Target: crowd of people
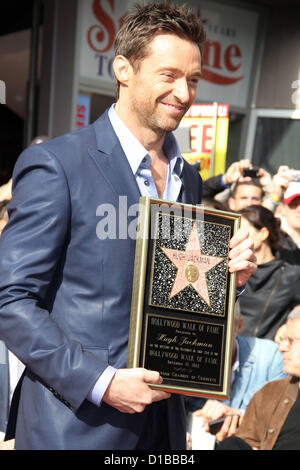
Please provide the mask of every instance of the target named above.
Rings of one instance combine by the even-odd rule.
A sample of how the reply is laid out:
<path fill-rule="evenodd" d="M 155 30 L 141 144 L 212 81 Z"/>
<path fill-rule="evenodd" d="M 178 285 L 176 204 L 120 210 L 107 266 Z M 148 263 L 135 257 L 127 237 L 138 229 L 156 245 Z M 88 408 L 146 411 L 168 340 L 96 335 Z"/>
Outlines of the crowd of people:
<path fill-rule="evenodd" d="M 186 445 L 185 424 L 188 412 L 201 417 L 207 433 L 209 420 L 225 417 L 216 435 L 216 448 L 226 443 L 253 448 L 284 446 L 292 432 L 292 446 L 296 442 L 294 430 L 296 396 L 293 388 L 300 375 L 297 355 L 291 354 L 300 336 L 298 317 L 288 317 L 300 301 L 297 286 L 300 268 L 296 261 L 299 250 L 300 183 L 293 180 L 293 169 L 281 166 L 273 177 L 260 167 L 254 180 L 242 171 L 252 165 L 245 159 L 232 164 L 224 175 L 216 176 L 202 183 L 198 172 L 184 161 L 172 133 L 195 99 L 197 84 L 201 76 L 201 53 L 206 34 L 200 19 L 186 7 L 163 2 L 136 7 L 135 11 L 126 17 L 116 37 L 113 68 L 117 83 L 117 101 L 91 126 L 26 149 L 17 161 L 14 171 L 12 192 L 10 181 L 0 189 L 2 202 L 1 219 L 3 230 L 0 241 L 1 383 L 0 431 L 6 432 L 13 377 L 17 378 L 25 365 L 18 400 L 16 427 L 6 437 L 3 447 L 21 449 L 76 449 L 153 450 L 184 449 Z M 100 203 L 114 205 L 125 194 L 129 204 L 138 204 L 140 195 L 197 205 L 201 203 L 202 191 L 204 204 L 240 213 L 242 226 L 230 241 L 228 272 L 235 273 L 238 295 L 235 314 L 236 328 L 232 348 L 232 380 L 228 402 L 186 398 L 185 407 L 181 396 L 159 389 L 162 379 L 159 373 L 141 368 L 127 368 L 126 364 L 134 262 L 135 239 L 101 240 L 96 236 L 95 215 Z M 287 390 L 291 398 L 286 407 L 287 425 L 281 415 L 267 444 L 262 438 L 265 428 L 272 425 L 273 411 Z M 268 402 L 262 423 L 258 422 L 257 410 L 266 398 Z M 274 340 L 278 338 L 280 353 Z"/>
<path fill-rule="evenodd" d="M 247 433 L 244 415 L 245 411 L 254 394 L 262 388 L 261 377 L 267 383 L 276 380 L 272 367 L 278 366 L 277 379 L 289 373 L 284 370 L 282 356 L 282 340 L 286 334 L 286 323 L 291 316 L 300 319 L 300 294 L 299 290 L 300 272 L 300 184 L 296 171 L 286 166 L 280 166 L 273 177 L 260 167 L 255 177 L 244 176 L 244 168 L 252 168 L 251 162 L 246 158 L 231 164 L 224 175 L 215 176 L 205 181 L 203 186 L 204 205 L 218 209 L 238 212 L 241 216 L 241 226 L 248 230 L 253 240 L 258 269 L 248 279 L 245 291 L 238 299 L 238 313 L 236 317 L 240 319 L 233 349 L 232 368 L 238 372 L 232 374 L 229 400 L 224 401 L 190 398 L 186 399 L 187 412 L 189 413 L 189 432 L 194 422 L 200 418 L 202 427 L 194 426 L 197 433 L 201 432 L 206 447 L 201 446 L 200 436 L 194 436 L 200 448 L 219 448 L 218 444 L 231 435 L 246 436 L 238 432 L 241 422 L 245 423 L 241 428 L 243 433 Z M 204 435 L 209 433 L 208 422 L 222 418 L 227 418 L 213 440 Z M 229 444 L 222 444 L 222 448 L 250 448 L 236 439 L 232 439 Z M 270 443 L 259 443 L 245 439 L 255 448 L 270 449 Z M 237 348 L 240 356 L 236 367 L 236 352 Z M 258 346 L 271 349 L 258 352 Z M 191 447 L 192 438 L 189 434 L 188 442 Z M 277 448 L 276 440 L 272 439 L 271 443 Z M 254 369 L 258 364 L 262 369 L 258 371 Z M 293 438 L 289 448 L 296 444 Z M 272 347 L 276 352 L 276 356 L 272 356 Z M 268 396 L 262 393 L 263 398 Z M 243 352 L 244 347 L 248 353 Z"/>
<path fill-rule="evenodd" d="M 235 332 L 232 349 L 232 372 L 230 395 L 227 400 L 217 400 L 189 397 L 184 398 L 188 420 L 201 418 L 202 427 L 198 436 L 193 438 L 207 443 L 203 433 L 209 433 L 209 422 L 224 417 L 224 422 L 207 448 L 221 449 L 278 448 L 288 442 L 285 433 L 283 438 L 281 431 L 283 419 L 276 428 L 276 435 L 281 440 L 262 438 L 264 428 L 255 421 L 255 407 L 260 406 L 266 413 L 266 422 L 263 426 L 270 426 L 273 408 L 266 410 L 261 400 L 271 400 L 272 407 L 276 406 L 278 395 L 268 383 L 275 381 L 274 388 L 279 390 L 281 394 L 290 393 L 291 381 L 288 374 L 293 374 L 293 369 L 284 368 L 282 354 L 287 343 L 289 351 L 293 343 L 288 339 L 286 326 L 300 321 L 300 301 L 300 273 L 298 236 L 300 235 L 300 225 L 297 218 L 297 209 L 300 213 L 300 182 L 293 182 L 293 170 L 286 167 L 283 173 L 282 166 L 272 179 L 260 168 L 262 178 L 251 179 L 242 175 L 243 168 L 252 166 L 247 159 L 232 164 L 225 175 L 214 177 L 204 182 L 204 204 L 224 210 L 238 212 L 241 216 L 241 226 L 248 230 L 253 241 L 258 268 L 248 279 L 245 291 L 236 302 L 235 315 Z M 20 376 L 20 362 L 12 359 L 14 355 L 5 348 L 5 344 L 0 342 L 0 353 L 7 359 L 2 359 L 2 364 L 10 364 L 11 377 L 9 393 L 4 393 L 3 383 L 7 391 L 7 380 L 1 379 L 2 400 L 0 414 L 0 428 L 3 440 L 8 417 L 9 404 L 16 381 Z M 0 188 L 0 214 L 1 232 L 8 220 L 7 206 L 12 196 L 11 180 Z M 279 174 L 281 179 L 281 193 L 276 186 L 270 186 L 270 182 L 279 181 Z M 10 449 L 13 444 L 10 440 L 4 447 Z M 188 448 L 194 448 L 189 435 Z M 220 189 L 227 194 L 220 200 Z M 293 393 L 293 399 L 289 403 L 294 404 L 296 397 Z M 296 445 L 293 437 L 289 446 Z M 268 189 L 261 183 L 268 182 Z M 228 182 L 232 187 L 227 192 Z M 289 212 L 293 212 L 293 217 L 289 217 Z M 300 364 L 294 363 L 300 370 Z M 288 226 L 291 219 L 293 226 Z M 228 439 L 233 435 L 238 437 Z M 250 402 L 249 410 L 245 413 Z"/>

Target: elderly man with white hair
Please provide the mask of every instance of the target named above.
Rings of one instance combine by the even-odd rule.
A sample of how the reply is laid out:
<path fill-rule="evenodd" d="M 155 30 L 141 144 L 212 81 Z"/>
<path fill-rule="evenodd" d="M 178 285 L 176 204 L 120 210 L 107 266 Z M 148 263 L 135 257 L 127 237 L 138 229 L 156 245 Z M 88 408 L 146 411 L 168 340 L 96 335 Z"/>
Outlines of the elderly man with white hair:
<path fill-rule="evenodd" d="M 243 319 L 241 315 L 239 301 L 237 301 L 235 307 L 235 325 L 234 334 L 232 338 L 232 367 L 230 391 L 228 399 L 224 400 L 211 399 L 207 400 L 203 398 L 191 397 L 186 397 L 186 406 L 188 413 L 188 428 L 191 432 L 192 444 L 192 449 L 213 449 L 215 446 L 215 437 L 218 442 L 235 433 L 243 417 L 245 411 L 249 403 L 255 392 L 262 388 L 266 383 L 286 377 L 283 371 L 282 358 L 275 342 L 269 339 L 253 337 L 243 337 L 239 335 L 242 325 Z M 209 422 L 220 419 L 224 417 L 224 422 L 214 436 L 210 433 Z"/>
<path fill-rule="evenodd" d="M 283 365 L 284 371 L 289 377 L 271 382 L 266 385 L 255 394 L 248 406 L 241 424 L 235 435 L 226 439 L 218 445 L 218 450 L 300 450 L 300 396 L 299 392 L 300 376 L 300 306 L 296 306 L 289 315 L 284 329 L 279 340 L 278 347 L 283 356 Z"/>

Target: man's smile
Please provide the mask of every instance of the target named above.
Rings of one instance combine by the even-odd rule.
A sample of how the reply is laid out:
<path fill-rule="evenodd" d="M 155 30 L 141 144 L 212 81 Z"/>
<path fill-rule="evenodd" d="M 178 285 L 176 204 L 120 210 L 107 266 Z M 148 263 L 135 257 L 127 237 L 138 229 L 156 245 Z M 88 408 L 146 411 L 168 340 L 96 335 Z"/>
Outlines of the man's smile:
<path fill-rule="evenodd" d="M 182 105 L 175 104 L 163 102 L 161 102 L 161 104 L 168 108 L 171 112 L 176 114 L 180 114 L 185 111 L 186 107 Z"/>

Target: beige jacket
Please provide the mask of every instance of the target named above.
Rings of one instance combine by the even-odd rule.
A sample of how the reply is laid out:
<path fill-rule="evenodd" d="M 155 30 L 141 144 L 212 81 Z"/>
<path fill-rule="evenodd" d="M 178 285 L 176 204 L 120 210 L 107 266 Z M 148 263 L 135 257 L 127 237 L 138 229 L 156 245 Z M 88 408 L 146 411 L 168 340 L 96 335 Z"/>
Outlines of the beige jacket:
<path fill-rule="evenodd" d="M 246 441 L 251 447 L 255 447 L 261 450 L 271 450 L 275 443 L 285 420 L 298 395 L 299 389 L 299 377 L 288 377 L 283 379 L 274 381 L 268 383 L 254 395 L 248 405 L 242 422 L 236 434 L 236 436 Z"/>

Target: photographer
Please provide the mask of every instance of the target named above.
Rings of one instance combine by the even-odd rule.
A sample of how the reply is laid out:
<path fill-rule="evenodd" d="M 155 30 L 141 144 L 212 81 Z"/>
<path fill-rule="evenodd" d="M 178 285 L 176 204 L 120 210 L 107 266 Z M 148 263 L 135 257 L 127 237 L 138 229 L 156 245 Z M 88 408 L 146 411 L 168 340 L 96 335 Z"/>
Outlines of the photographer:
<path fill-rule="evenodd" d="M 287 189 L 284 194 L 282 203 L 280 206 L 280 211 L 276 214 L 281 220 L 281 226 L 282 230 L 290 236 L 299 249 L 300 247 L 300 181 L 293 181 L 289 183 L 289 184 Z"/>
<path fill-rule="evenodd" d="M 228 200 L 228 192 L 232 197 L 232 192 L 235 186 L 241 183 L 251 185 L 253 181 L 257 182 L 262 188 L 268 188 L 271 183 L 271 177 L 268 172 L 262 168 L 253 168 L 251 162 L 247 159 L 242 159 L 231 164 L 227 169 L 226 173 L 215 176 L 212 177 L 203 182 L 203 198 L 206 199 L 213 198 L 218 195 L 221 195 L 216 199 L 229 203 L 229 210 L 239 210 L 231 208 Z M 262 203 L 263 192 L 261 191 L 258 203 Z M 255 203 L 255 199 L 248 203 L 250 204 Z M 224 196 L 220 194 L 224 192 Z"/>
<path fill-rule="evenodd" d="M 286 191 L 289 185 L 294 179 L 297 172 L 286 165 L 281 165 L 278 169 L 277 173 L 273 176 L 271 184 L 271 189 L 269 197 L 265 199 L 264 203 L 263 205 L 267 208 L 272 211 L 277 211 L 277 208 L 281 203 L 283 199 L 285 191 Z"/>

